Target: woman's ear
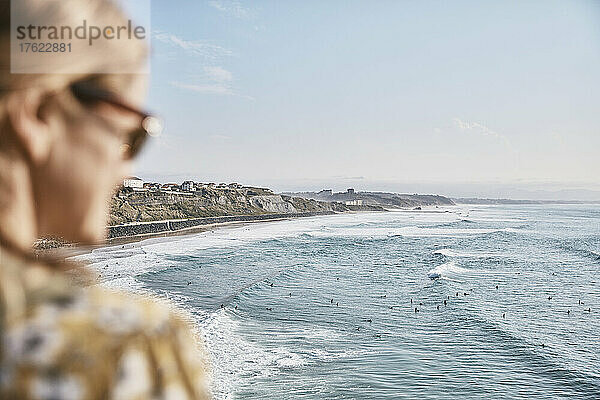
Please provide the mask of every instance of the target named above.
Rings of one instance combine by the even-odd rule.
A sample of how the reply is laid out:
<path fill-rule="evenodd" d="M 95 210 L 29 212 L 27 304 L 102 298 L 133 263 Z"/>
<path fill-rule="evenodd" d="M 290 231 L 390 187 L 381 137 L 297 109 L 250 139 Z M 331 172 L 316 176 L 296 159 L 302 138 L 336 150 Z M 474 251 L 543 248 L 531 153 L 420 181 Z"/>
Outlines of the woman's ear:
<path fill-rule="evenodd" d="M 35 164 L 41 164 L 46 160 L 49 154 L 52 140 L 47 122 L 40 117 L 40 109 L 42 101 L 47 94 L 37 89 L 32 88 L 24 90 L 13 92 L 7 100 L 7 109 L 8 117 L 14 133 L 15 139 L 26 154 L 25 155 Z"/>

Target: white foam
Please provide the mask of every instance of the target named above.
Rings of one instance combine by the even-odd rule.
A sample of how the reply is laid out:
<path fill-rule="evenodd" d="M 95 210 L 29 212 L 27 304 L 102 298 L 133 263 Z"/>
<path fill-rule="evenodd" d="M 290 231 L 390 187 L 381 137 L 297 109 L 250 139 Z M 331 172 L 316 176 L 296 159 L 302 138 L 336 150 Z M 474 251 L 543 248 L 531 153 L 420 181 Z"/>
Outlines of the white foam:
<path fill-rule="evenodd" d="M 168 260 L 162 259 L 161 255 L 138 248 L 134 249 L 130 249 L 129 252 L 121 251 L 118 258 L 113 258 L 107 257 L 107 252 L 95 252 L 77 257 L 78 260 L 84 262 L 87 268 L 98 276 L 98 282 L 104 286 L 114 289 L 118 289 L 137 290 L 143 287 L 142 283 L 136 279 L 136 276 L 153 270 L 157 270 L 170 267 Z"/>
<path fill-rule="evenodd" d="M 505 228 L 504 231 L 507 232 L 511 233 L 528 234 L 535 234 L 539 233 L 538 231 L 522 229 L 514 228 Z"/>
<path fill-rule="evenodd" d="M 526 219 L 524 218 L 471 218 L 469 219 L 473 222 L 493 222 L 493 223 L 497 222 L 518 223 L 522 223 L 526 221 Z"/>
<path fill-rule="evenodd" d="M 453 262 L 449 262 L 437 266 L 429 271 L 428 275 L 438 275 L 442 277 L 449 276 L 453 276 L 461 274 L 473 273 L 475 271 L 463 268 L 458 266 Z"/>
<path fill-rule="evenodd" d="M 216 399 L 225 399 L 232 398 L 237 383 L 251 377 L 268 377 L 276 375 L 286 369 L 299 367 L 307 363 L 305 357 L 284 347 L 267 348 L 259 343 L 247 341 L 238 332 L 238 323 L 228 311 L 223 309 L 212 314 L 200 323 L 200 329 L 203 340 L 211 358 L 212 381 L 218 384 L 212 388 Z"/>
<path fill-rule="evenodd" d="M 447 257 L 458 257 L 479 258 L 505 257 L 508 255 L 497 253 L 471 252 L 464 252 L 452 250 L 452 249 L 445 248 L 443 249 L 435 250 L 432 254 L 438 254 L 443 255 Z"/>
<path fill-rule="evenodd" d="M 418 237 L 454 236 L 474 236 L 504 231 L 501 229 L 478 229 L 456 228 L 427 228 L 411 226 L 395 229 L 391 235 L 393 236 Z"/>
<path fill-rule="evenodd" d="M 339 332 L 328 329 L 320 328 L 312 328 L 307 328 L 290 330 L 278 332 L 278 337 L 300 338 L 307 339 L 314 341 L 328 342 L 341 340 L 345 337 Z"/>
<path fill-rule="evenodd" d="M 337 360 L 350 358 L 368 355 L 374 353 L 374 349 L 347 349 L 334 351 L 326 350 L 322 348 L 315 348 L 308 350 L 308 352 L 312 359 L 313 358 L 318 361 L 323 361 L 327 362 Z"/>
<path fill-rule="evenodd" d="M 258 241 L 292 237 L 309 239 L 322 236 L 387 237 L 396 235 L 417 236 L 442 236 L 475 235 L 497 231 L 489 229 L 457 229 L 413 226 L 451 222 L 461 220 L 453 213 L 432 213 L 428 214 L 399 212 L 339 215 L 270 222 L 264 222 L 211 231 L 159 241 L 151 239 L 130 245 L 108 247 L 96 250 L 78 258 L 91 263 L 89 267 L 101 275 L 102 285 L 113 288 L 143 290 L 143 284 L 135 277 L 145 273 L 171 267 L 174 262 L 168 260 L 169 256 L 200 254 L 206 249 L 230 248 Z M 321 348 L 311 353 L 311 348 L 302 350 L 280 346 L 269 348 L 263 342 L 259 343 L 245 339 L 237 316 L 227 309 L 221 309 L 207 315 L 198 310 L 187 310 L 196 316 L 194 320 L 211 359 L 215 398 L 220 399 L 232 398 L 236 385 L 250 377 L 275 375 L 286 369 L 297 368 L 312 362 L 353 356 L 359 354 L 350 352 L 330 352 Z M 339 333 L 326 330 L 300 332 L 310 344 L 339 340 Z M 446 262 L 430 271 L 435 272 L 448 279 L 452 276 L 474 272 Z M 171 292 L 168 296 L 175 303 L 185 304 L 187 300 Z M 244 323 L 244 331 L 250 328 Z"/>
<path fill-rule="evenodd" d="M 493 230 L 459 230 L 432 228 L 420 228 L 414 225 L 423 225 L 445 223 L 458 221 L 459 217 L 452 213 L 411 214 L 400 210 L 383 213 L 343 214 L 241 225 L 232 225 L 227 229 L 217 229 L 195 234 L 165 239 L 149 239 L 133 244 L 110 246 L 94 250 L 90 253 L 73 258 L 90 263 L 92 268 L 100 272 L 108 263 L 110 271 L 104 271 L 131 275 L 135 275 L 151 270 L 156 267 L 155 263 L 163 259 L 168 255 L 172 256 L 194 254 L 202 250 L 214 248 L 229 248 L 259 241 L 295 237 L 309 239 L 313 237 L 376 237 L 383 238 L 396 235 L 421 236 L 456 235 L 466 235 L 486 233 Z M 401 228 L 395 228 L 399 225 L 407 225 Z"/>

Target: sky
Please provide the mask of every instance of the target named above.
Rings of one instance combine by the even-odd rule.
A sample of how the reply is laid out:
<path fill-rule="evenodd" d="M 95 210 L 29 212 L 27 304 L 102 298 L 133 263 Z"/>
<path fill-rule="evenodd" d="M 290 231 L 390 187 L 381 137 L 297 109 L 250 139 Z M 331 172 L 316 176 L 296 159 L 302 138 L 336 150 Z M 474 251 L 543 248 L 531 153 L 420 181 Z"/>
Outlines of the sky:
<path fill-rule="evenodd" d="M 270 187 L 278 191 L 319 190 L 323 188 L 433 193 L 455 196 L 600 198 L 600 1 L 432 1 L 340 0 L 320 1 L 152 0 L 152 55 L 148 107 L 165 118 L 165 134 L 150 144 L 137 163 L 135 173 L 145 179 L 176 183 L 188 178 L 203 182 L 233 182 Z"/>

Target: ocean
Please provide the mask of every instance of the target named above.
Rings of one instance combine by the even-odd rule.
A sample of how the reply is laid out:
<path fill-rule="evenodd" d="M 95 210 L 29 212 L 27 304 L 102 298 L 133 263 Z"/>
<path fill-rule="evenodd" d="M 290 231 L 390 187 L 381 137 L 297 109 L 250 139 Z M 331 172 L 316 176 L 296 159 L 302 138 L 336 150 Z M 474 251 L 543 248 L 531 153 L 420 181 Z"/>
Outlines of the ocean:
<path fill-rule="evenodd" d="M 97 249 L 83 257 L 100 275 L 101 285 L 149 293 L 168 299 L 189 312 L 211 357 L 213 388 L 215 399 L 506 399 L 600 399 L 600 205 L 524 205 L 482 206 L 466 205 L 425 210 L 346 214 L 246 224 L 190 235 Z"/>

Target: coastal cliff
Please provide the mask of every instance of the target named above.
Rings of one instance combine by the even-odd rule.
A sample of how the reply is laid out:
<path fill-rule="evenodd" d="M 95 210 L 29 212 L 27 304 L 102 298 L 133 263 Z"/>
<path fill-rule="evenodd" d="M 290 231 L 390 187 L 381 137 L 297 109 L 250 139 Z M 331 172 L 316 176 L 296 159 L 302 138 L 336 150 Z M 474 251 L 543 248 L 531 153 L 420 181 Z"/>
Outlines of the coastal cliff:
<path fill-rule="evenodd" d="M 410 195 L 376 192 L 355 192 L 351 189 L 346 192 L 334 193 L 330 191 L 277 194 L 267 188 L 245 187 L 236 184 L 224 185 L 217 187 L 202 187 L 196 190 L 166 190 L 159 187 L 137 189 L 122 187 L 114 194 L 110 206 L 108 238 L 128 237 L 186 230 L 207 225 L 235 222 L 247 222 L 322 215 L 354 211 L 383 211 L 387 208 L 419 208 L 423 206 L 454 205 L 451 199 L 436 195 Z M 59 239 L 53 238 L 40 239 L 36 245 L 38 249 L 61 247 L 68 244 Z"/>
<path fill-rule="evenodd" d="M 108 239 L 174 232 L 216 224 L 273 220 L 286 218 L 307 217 L 353 211 L 386 211 L 382 207 L 371 205 L 348 205 L 338 202 L 327 202 L 273 193 L 270 189 L 251 187 L 206 187 L 193 191 L 150 189 L 136 190 L 122 186 L 111 198 L 108 232 Z M 52 249 L 74 245 L 59 238 L 39 238 L 34 247 L 38 250 Z"/>
<path fill-rule="evenodd" d="M 139 191 L 123 189 L 119 190 L 112 199 L 110 210 L 110 226 L 139 222 L 228 216 L 278 214 L 291 214 L 357 211 L 384 211 L 381 207 L 370 205 L 360 206 L 343 204 L 336 202 L 329 202 L 277 194 L 267 189 L 257 188 L 229 189 L 217 189 L 206 188 L 193 192 Z"/>

